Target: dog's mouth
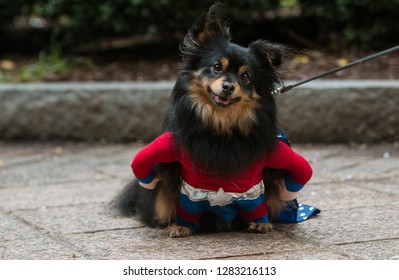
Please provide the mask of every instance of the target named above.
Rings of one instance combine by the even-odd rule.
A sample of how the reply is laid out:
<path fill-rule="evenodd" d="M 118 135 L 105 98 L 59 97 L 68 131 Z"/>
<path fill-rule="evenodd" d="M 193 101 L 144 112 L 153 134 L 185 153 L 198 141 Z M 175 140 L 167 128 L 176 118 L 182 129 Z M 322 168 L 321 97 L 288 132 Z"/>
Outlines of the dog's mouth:
<path fill-rule="evenodd" d="M 241 98 L 239 97 L 234 98 L 221 96 L 215 93 L 209 88 L 209 93 L 212 100 L 214 104 L 215 104 L 222 107 L 227 107 L 240 101 Z"/>

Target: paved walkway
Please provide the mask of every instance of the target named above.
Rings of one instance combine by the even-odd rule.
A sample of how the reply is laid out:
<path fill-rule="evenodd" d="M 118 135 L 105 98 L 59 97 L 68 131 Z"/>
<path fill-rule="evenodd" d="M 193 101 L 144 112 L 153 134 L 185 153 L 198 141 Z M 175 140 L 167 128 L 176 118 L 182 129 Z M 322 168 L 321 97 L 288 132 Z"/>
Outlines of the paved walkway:
<path fill-rule="evenodd" d="M 399 259 L 399 187 L 397 182 L 399 173 L 399 148 L 393 145 L 363 146 L 342 146 L 297 145 L 293 147 L 308 158 L 314 169 L 314 176 L 300 196 L 300 202 L 317 206 L 323 211 L 317 217 L 296 225 L 276 225 L 274 231 L 265 235 L 240 232 L 196 235 L 186 239 L 169 239 L 163 230 L 148 228 L 135 219 L 119 217 L 108 207 L 108 203 L 131 177 L 129 163 L 141 144 L 123 144 L 101 145 L 53 143 L 0 143 L 0 259 L 300 259 Z"/>

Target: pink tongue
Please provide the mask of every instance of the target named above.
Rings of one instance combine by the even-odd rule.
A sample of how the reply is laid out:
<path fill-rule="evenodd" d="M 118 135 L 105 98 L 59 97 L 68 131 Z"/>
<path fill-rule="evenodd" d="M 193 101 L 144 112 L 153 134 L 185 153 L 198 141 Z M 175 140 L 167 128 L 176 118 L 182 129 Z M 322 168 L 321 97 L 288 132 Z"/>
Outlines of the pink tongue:
<path fill-rule="evenodd" d="M 216 96 L 216 101 L 219 103 L 221 103 L 225 105 L 229 104 L 229 100 L 230 102 L 229 98 L 219 97 L 221 96 Z"/>

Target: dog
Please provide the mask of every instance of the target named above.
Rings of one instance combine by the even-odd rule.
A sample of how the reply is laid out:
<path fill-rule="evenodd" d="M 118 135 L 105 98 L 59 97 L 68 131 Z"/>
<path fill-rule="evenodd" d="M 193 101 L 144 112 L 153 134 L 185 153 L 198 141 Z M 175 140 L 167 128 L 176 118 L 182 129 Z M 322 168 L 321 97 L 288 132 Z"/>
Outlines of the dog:
<path fill-rule="evenodd" d="M 250 232 L 265 233 L 272 230 L 271 222 L 311 177 L 312 171 L 307 161 L 291 149 L 285 138 L 279 131 L 277 123 L 277 109 L 272 92 L 283 83 L 279 70 L 282 63 L 282 58 L 288 49 L 282 45 L 263 40 L 257 40 L 244 47 L 232 42 L 229 28 L 221 16 L 219 5 L 214 5 L 198 19 L 194 23 L 181 44 L 182 64 L 172 93 L 170 106 L 165 114 L 163 127 L 164 133 L 140 151 L 131 162 L 136 178 L 127 185 L 112 202 L 123 215 L 138 215 L 146 225 L 166 227 L 170 237 L 185 237 L 197 232 L 229 231 L 246 229 Z"/>

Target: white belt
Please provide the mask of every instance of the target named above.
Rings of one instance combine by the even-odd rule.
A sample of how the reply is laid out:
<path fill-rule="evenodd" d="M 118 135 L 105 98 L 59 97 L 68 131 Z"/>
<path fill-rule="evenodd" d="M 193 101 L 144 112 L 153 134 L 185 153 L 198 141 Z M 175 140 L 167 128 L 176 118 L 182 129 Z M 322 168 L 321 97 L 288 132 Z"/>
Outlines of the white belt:
<path fill-rule="evenodd" d="M 235 200 L 252 200 L 257 198 L 264 193 L 264 189 L 265 190 L 263 181 L 262 179 L 259 183 L 251 187 L 250 189 L 243 193 L 229 192 L 225 192 L 221 187 L 216 191 L 200 189 L 194 187 L 183 181 L 181 188 L 181 193 L 187 196 L 190 200 L 195 201 L 202 201 L 206 200 L 209 201 L 211 206 L 224 206 L 230 203 Z"/>

